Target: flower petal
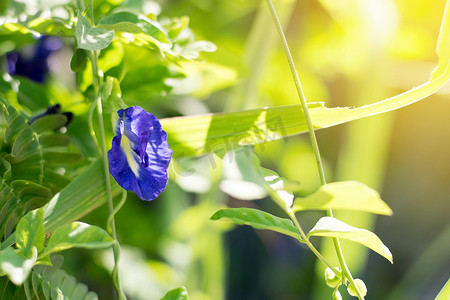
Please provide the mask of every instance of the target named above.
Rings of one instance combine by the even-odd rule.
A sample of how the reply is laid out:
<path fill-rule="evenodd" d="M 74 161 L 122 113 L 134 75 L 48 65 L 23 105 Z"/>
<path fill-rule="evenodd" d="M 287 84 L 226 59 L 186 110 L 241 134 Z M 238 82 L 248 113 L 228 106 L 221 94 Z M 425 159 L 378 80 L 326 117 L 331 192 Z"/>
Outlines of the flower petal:
<path fill-rule="evenodd" d="M 135 106 L 117 112 L 120 118 L 118 126 L 117 135 L 113 138 L 112 147 L 108 154 L 111 174 L 124 189 L 134 191 L 142 200 L 153 200 L 165 189 L 168 179 L 168 174 L 167 170 L 172 156 L 172 151 L 169 147 L 167 140 L 167 134 L 163 131 L 160 123 L 157 118 L 140 107 Z"/>

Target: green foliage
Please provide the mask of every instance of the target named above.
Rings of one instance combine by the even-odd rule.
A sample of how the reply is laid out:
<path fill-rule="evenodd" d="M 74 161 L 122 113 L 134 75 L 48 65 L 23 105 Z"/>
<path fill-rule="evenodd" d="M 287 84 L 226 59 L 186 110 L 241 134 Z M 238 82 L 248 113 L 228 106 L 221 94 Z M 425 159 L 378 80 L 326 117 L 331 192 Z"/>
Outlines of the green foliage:
<path fill-rule="evenodd" d="M 52 196 L 67 184 L 70 180 L 56 171 L 59 167 L 80 161 L 81 157 L 78 153 L 67 152 L 69 141 L 68 137 L 55 132 L 67 122 L 66 116 L 57 114 L 42 117 L 29 124 L 26 116 L 7 103 L 4 99 L 0 97 L 3 119 L 7 126 L 1 146 L 3 150 L 2 156 L 1 179 L 1 201 L 3 214 L 0 214 L 1 237 L 10 235 L 14 227 L 23 215 L 31 210 L 42 206 L 48 202 Z"/>
<path fill-rule="evenodd" d="M 310 241 L 310 237 L 319 236 L 350 240 L 368 247 L 392 262 L 392 253 L 373 232 L 351 226 L 333 217 L 322 217 L 306 236 L 300 225 L 300 213 L 311 210 L 347 210 L 392 216 L 392 211 L 376 191 L 357 181 L 339 181 L 323 185 L 307 196 L 297 197 L 298 183 L 290 181 L 276 172 L 262 167 L 260 159 L 248 146 L 289 138 L 308 131 L 308 119 L 300 105 L 276 106 L 285 102 L 284 77 L 275 72 L 269 76 L 271 84 L 276 86 L 277 96 L 258 94 L 258 89 L 269 91 L 274 88 L 257 83 L 259 76 L 244 78 L 251 71 L 256 73 L 273 72 L 273 66 L 262 72 L 273 39 L 265 26 L 258 32 L 253 29 L 245 50 L 231 39 L 232 26 L 258 14 L 256 24 L 268 23 L 256 9 L 256 1 L 187 1 L 167 1 L 172 11 L 158 18 L 158 9 L 150 9 L 152 1 L 54 1 L 8 2 L 0 4 L 0 55 L 34 43 L 42 35 L 62 37 L 67 51 L 74 50 L 69 67 L 76 75 L 76 87 L 60 82 L 59 73 L 43 85 L 28 79 L 4 74 L 0 80 L 0 238 L 0 290 L 4 299 L 95 299 L 96 295 L 63 271 L 50 260 L 50 255 L 71 248 L 97 249 L 113 247 L 115 254 L 119 253 L 113 218 L 126 198 L 114 207 L 123 190 L 108 176 L 103 143 L 111 144 L 117 110 L 132 105 L 148 106 L 156 116 L 177 116 L 161 120 L 176 160 L 172 171 L 174 180 L 167 193 L 172 201 L 153 205 L 143 221 L 137 221 L 134 214 L 126 215 L 127 232 L 120 235 L 154 251 L 151 255 L 167 260 L 165 265 L 141 263 L 159 275 L 152 279 L 159 284 L 175 274 L 189 282 L 186 287 L 199 286 L 192 297 L 221 299 L 224 294 L 220 229 L 213 228 L 204 220 L 225 203 L 219 189 L 235 199 L 250 200 L 271 198 L 291 219 L 277 217 L 268 212 L 249 208 L 227 208 L 218 211 L 210 218 L 282 233 L 308 246 L 329 268 L 325 271 L 325 283 L 333 289 L 332 299 L 343 299 L 338 290 L 340 285 L 348 285 L 349 295 L 363 297 L 368 291 L 360 279 L 353 280 L 345 266 L 335 269 Z M 314 130 L 325 128 L 397 109 L 418 101 L 439 90 L 450 80 L 450 9 L 447 2 L 436 49 L 439 63 L 426 83 L 399 95 L 356 108 L 344 107 L 327 108 L 323 102 L 310 102 L 307 107 Z M 105 203 L 109 199 L 108 232 L 97 226 L 78 221 Z M 46 114 L 30 119 L 57 101 L 72 111 L 77 116 L 65 134 L 67 119 L 63 114 Z M 211 152 L 224 159 L 210 158 L 211 170 L 176 170 L 207 160 L 211 157 L 182 161 L 187 157 L 197 157 Z M 322 1 L 322 11 L 311 14 L 318 21 L 326 11 L 331 22 L 344 19 L 337 8 Z M 215 44 L 195 38 L 204 35 L 213 37 L 220 47 L 217 57 L 207 57 L 205 62 L 196 61 L 201 52 L 214 52 Z M 222 104 L 224 91 L 213 93 L 235 83 L 244 81 L 237 93 L 230 93 L 233 105 Z M 169 291 L 162 299 L 187 299 L 187 288 L 181 287 Z M 307 58 L 326 68 L 336 68 L 313 51 Z M 182 9 L 187 4 L 193 17 L 168 17 Z M 119 297 L 123 298 L 118 272 L 114 267 L 113 278 Z M 195 35 L 188 23 L 198 24 L 201 19 L 204 32 Z M 234 52 L 245 52 L 246 62 L 233 62 Z M 194 186 L 205 194 L 195 195 L 187 192 L 187 185 Z M 332 53 L 331 58 L 338 64 L 349 59 Z M 302 40 L 302 49 L 313 49 L 318 46 Z M 276 152 L 271 167 L 276 167 L 280 155 Z M 162 290 L 182 284 L 174 280 Z M 103 126 L 103 118 L 113 120 L 112 125 Z M 208 113 L 232 108 L 237 112 Z M 448 295 L 448 283 L 438 297 Z M 105 221 L 94 212 L 93 222 Z M 304 68 L 319 73 L 312 63 Z M 257 104 L 262 109 L 240 110 Z M 328 39 L 318 35 L 313 44 Z M 167 230 L 173 218 L 177 227 Z M 315 32 L 321 30 L 312 26 L 308 31 Z M 195 116 L 178 116 L 194 112 Z M 280 62 L 272 63 L 281 70 Z M 79 149 L 72 145 L 70 135 Z"/>
<path fill-rule="evenodd" d="M 53 232 L 44 251 L 40 254 L 40 258 L 54 252 L 58 252 L 64 250 L 76 247 L 77 248 L 84 248 L 88 249 L 105 248 L 109 247 L 113 244 L 113 240 L 107 232 L 99 227 L 80 222 L 74 222 L 59 227 Z"/>
<path fill-rule="evenodd" d="M 81 283 L 76 282 L 76 280 L 61 269 L 47 266 L 40 265 L 34 267 L 30 281 L 26 282 L 25 289 L 27 293 L 27 299 L 46 299 L 50 300 L 63 299 L 95 300 L 99 297 L 93 292 L 88 290 L 87 286 Z M 31 287 L 30 286 L 30 282 L 31 280 Z"/>
<path fill-rule="evenodd" d="M 262 229 L 275 231 L 292 237 L 296 239 L 300 240 L 297 229 L 296 229 L 291 220 L 280 218 L 266 212 L 255 209 L 247 208 L 230 208 L 226 209 L 222 209 L 216 212 L 211 218 L 211 220 L 225 220 L 230 221 L 239 225 L 249 225 L 257 229 Z"/>
<path fill-rule="evenodd" d="M 0 252 L 0 276 L 4 276 L 7 275 L 10 281 L 16 285 L 21 285 L 26 280 L 30 273 L 37 260 L 38 250 L 33 246 L 29 257 L 25 257 L 20 253 L 20 249 L 16 250 L 11 247 L 9 247 L 4 250 Z"/>
<path fill-rule="evenodd" d="M 296 198 L 293 205 L 292 210 L 295 212 L 305 210 L 318 210 L 339 209 L 363 211 L 385 215 L 392 215 L 392 210 L 381 199 L 378 192 L 359 182 L 351 181 L 346 181 L 342 182 L 335 182 L 319 187 L 319 189 L 306 197 Z"/>
<path fill-rule="evenodd" d="M 185 287 L 181 287 L 168 291 L 166 295 L 159 300 L 186 300 L 188 299 L 188 295 L 187 291 Z"/>
<path fill-rule="evenodd" d="M 435 300 L 442 300 L 449 299 L 450 297 L 450 279 L 449 279 L 439 293 L 436 297 Z"/>
<path fill-rule="evenodd" d="M 387 259 L 392 263 L 393 263 L 392 253 L 389 250 L 373 232 L 363 229 L 356 228 L 345 223 L 341 221 L 331 217 L 322 217 L 315 225 L 310 231 L 307 236 L 319 236 L 339 238 L 347 239 L 352 241 L 357 242 L 373 250 Z"/>
<path fill-rule="evenodd" d="M 22 218 L 18 224 L 15 232 L 16 242 L 16 246 L 18 249 L 19 253 L 25 257 L 29 256 L 31 253 L 34 246 L 39 254 L 44 247 L 44 215 L 42 209 L 38 209 L 30 212 Z"/>
<path fill-rule="evenodd" d="M 93 51 L 97 50 L 101 50 L 107 47 L 112 41 L 114 37 L 114 31 L 101 28 L 92 27 L 88 20 L 79 13 L 78 16 L 78 21 L 76 27 L 76 37 L 78 48 Z"/>

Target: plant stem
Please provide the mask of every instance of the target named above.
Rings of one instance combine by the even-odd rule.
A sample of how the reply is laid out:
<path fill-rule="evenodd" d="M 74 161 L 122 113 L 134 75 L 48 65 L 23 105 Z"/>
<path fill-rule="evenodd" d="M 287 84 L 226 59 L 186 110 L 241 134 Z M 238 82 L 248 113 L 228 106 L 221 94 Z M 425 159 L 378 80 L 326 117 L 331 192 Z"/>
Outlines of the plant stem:
<path fill-rule="evenodd" d="M 122 290 L 119 277 L 119 271 L 120 245 L 117 239 L 114 217 L 115 212 L 111 190 L 111 184 L 108 163 L 106 144 L 105 139 L 106 139 L 105 135 L 102 108 L 101 89 L 100 91 L 101 75 L 98 69 L 98 52 L 94 50 L 92 63 L 94 78 L 96 78 L 97 83 L 96 85 L 94 79 L 94 84 L 96 91 L 96 100 L 100 135 L 101 147 L 101 151 L 103 160 L 105 181 L 106 182 L 107 200 L 109 212 L 108 224 L 107 225 L 111 235 L 115 242 L 113 246 L 114 260 L 114 266 L 112 274 L 113 280 L 116 287 L 119 300 L 126 299 L 126 298 Z"/>
<path fill-rule="evenodd" d="M 268 5 L 281 40 L 283 48 L 289 64 L 294 80 L 298 95 L 300 100 L 307 125 L 310 138 L 316 161 L 321 183 L 322 185 L 326 185 L 326 180 L 318 144 L 315 134 L 314 129 L 308 109 L 306 100 L 294 62 L 285 36 L 280 22 L 276 13 L 275 9 L 271 0 L 266 0 Z M 340 245 L 339 239 L 333 237 L 333 241 L 338 259 L 342 268 L 343 272 L 349 281 L 355 288 L 359 299 L 364 299 L 364 296 L 363 296 L 354 282 L 353 278 L 347 265 Z M 331 209 L 329 209 L 326 214 L 332 217 L 333 213 Z M 298 222 L 294 215 L 291 219 L 298 224 Z M 306 237 L 305 242 L 310 241 Z M 309 247 L 312 251 L 313 248 Z"/>
<path fill-rule="evenodd" d="M 314 246 L 309 240 L 307 236 L 305 234 L 295 215 L 296 214 L 289 209 L 288 208 L 287 212 L 290 218 L 293 222 L 299 232 L 303 242 L 307 245 L 314 254 L 328 267 L 337 275 L 340 276 L 340 272 L 323 257 L 322 255 Z"/>
<path fill-rule="evenodd" d="M 100 141 L 101 153 L 103 161 L 105 181 L 109 214 L 107 228 L 115 242 L 113 245 L 114 263 L 114 267 L 112 273 L 112 278 L 118 294 L 118 298 L 121 300 L 126 300 L 126 297 L 122 290 L 120 282 L 119 272 L 120 245 L 117 239 L 114 216 L 117 211 L 114 207 L 113 198 L 112 200 L 111 184 L 106 144 L 106 138 L 103 119 L 101 91 L 101 87 L 103 80 L 103 75 L 101 71 L 98 67 L 98 51 L 90 51 L 89 56 L 92 65 L 93 79 L 93 83 L 95 94 L 94 104 L 96 104 L 100 136 Z M 93 1 L 89 2 L 90 15 L 92 22 L 94 22 L 93 9 Z M 84 11 L 83 1 L 78 1 L 79 9 Z M 124 200 L 122 199 L 121 203 L 123 204 Z"/>

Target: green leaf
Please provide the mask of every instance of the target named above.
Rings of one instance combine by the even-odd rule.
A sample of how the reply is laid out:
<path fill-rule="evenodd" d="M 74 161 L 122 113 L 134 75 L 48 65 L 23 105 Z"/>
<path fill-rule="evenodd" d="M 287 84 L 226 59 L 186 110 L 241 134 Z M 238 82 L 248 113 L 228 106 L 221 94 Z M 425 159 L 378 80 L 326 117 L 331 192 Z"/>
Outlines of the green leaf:
<path fill-rule="evenodd" d="M 114 241 L 106 231 L 99 227 L 80 222 L 72 222 L 74 223 L 67 224 L 60 227 L 55 230 L 50 238 L 47 246 L 40 255 L 41 258 L 51 253 L 76 247 L 77 248 L 85 248 L 89 249 L 104 248 L 111 246 Z"/>
<path fill-rule="evenodd" d="M 21 285 L 27 278 L 37 259 L 38 251 L 34 246 L 31 250 L 30 257 L 25 258 L 17 253 L 12 247 L 9 247 L 4 250 L 0 252 L 0 276 L 7 275 L 10 281 L 17 285 Z"/>
<path fill-rule="evenodd" d="M 132 12 L 124 11 L 116 13 L 106 16 L 99 21 L 99 27 L 105 28 L 111 30 L 118 32 L 124 32 L 131 33 L 135 34 L 144 33 L 152 37 L 161 42 L 166 43 L 170 43 L 169 39 L 160 24 L 142 15 L 136 14 Z"/>
<path fill-rule="evenodd" d="M 41 134 L 45 132 L 55 130 L 60 128 L 65 125 L 67 121 L 67 117 L 65 115 L 61 114 L 52 114 L 37 119 L 30 125 L 31 129 L 37 133 L 37 134 Z"/>
<path fill-rule="evenodd" d="M 439 62 L 438 67 L 434 70 L 432 74 L 431 79 L 439 79 L 439 77 L 445 77 L 450 78 L 450 5 L 448 1 L 447 2 L 443 17 L 439 34 L 438 42 L 437 43 L 436 52 L 439 58 Z"/>
<path fill-rule="evenodd" d="M 78 21 L 76 27 L 76 37 L 78 48 L 93 51 L 97 50 L 101 50 L 107 47 L 112 41 L 114 37 L 114 31 L 102 28 L 92 27 L 88 20 L 79 13 L 78 16 Z"/>
<path fill-rule="evenodd" d="M 169 291 L 159 300 L 187 300 L 188 298 L 188 294 L 186 289 L 183 285 L 183 287 L 176 288 Z"/>
<path fill-rule="evenodd" d="M 154 66 L 145 66 L 143 67 L 137 66 L 128 71 L 121 82 L 120 87 L 123 93 L 123 99 L 130 99 L 136 101 L 144 101 L 153 96 L 158 96 L 167 94 L 173 88 L 168 85 L 166 79 L 172 76 L 167 66 L 161 65 L 156 65 Z"/>
<path fill-rule="evenodd" d="M 85 69 L 88 59 L 88 57 L 86 51 L 82 49 L 76 49 L 73 55 L 70 63 L 70 67 L 73 72 L 78 72 L 84 69 Z"/>
<path fill-rule="evenodd" d="M 38 148 L 38 144 L 37 139 L 32 130 L 28 127 L 26 127 L 18 134 L 12 148 L 11 155 L 15 157 L 15 161 L 17 162 L 21 161 L 34 154 Z"/>
<path fill-rule="evenodd" d="M 257 229 L 262 229 L 275 231 L 292 237 L 298 240 L 300 240 L 298 232 L 291 220 L 278 217 L 263 211 L 255 209 L 247 208 L 230 208 L 226 209 L 222 209 L 216 212 L 210 219 L 213 220 L 221 220 L 221 219 L 235 223 L 239 225 L 249 225 Z"/>
<path fill-rule="evenodd" d="M 28 23 L 28 28 L 38 32 L 45 35 L 60 36 L 74 36 L 74 31 L 71 25 L 68 24 L 68 22 L 60 18 L 52 17 L 54 18 L 36 18 Z"/>
<path fill-rule="evenodd" d="M 58 147 L 65 147 L 69 145 L 71 141 L 69 136 L 68 136 L 64 134 L 48 134 L 40 136 L 39 140 L 41 145 L 45 148 Z"/>
<path fill-rule="evenodd" d="M 169 143 L 174 153 L 174 157 L 199 156 L 206 153 L 213 152 L 223 155 L 227 152 L 244 145 L 252 145 L 288 137 L 294 135 L 307 132 L 308 128 L 300 104 L 299 105 L 285 106 L 228 113 L 224 113 L 195 116 L 161 119 L 162 127 L 168 134 Z M 321 103 L 312 103 L 308 105 L 313 125 L 315 129 L 325 128 L 398 109 L 421 100 L 436 92 L 450 80 L 450 19 L 449 6 L 447 4 L 442 22 L 440 34 L 436 50 L 439 57 L 439 63 L 432 74 L 431 79 L 423 84 L 401 94 L 367 105 L 355 108 L 345 107 L 327 108 Z"/>
<path fill-rule="evenodd" d="M 18 76 L 19 85 L 17 97 L 20 104 L 28 108 L 32 111 L 44 110 L 49 106 L 50 100 L 49 89 L 45 85 L 39 84 L 26 77 L 22 77 Z"/>
<path fill-rule="evenodd" d="M 305 210 L 318 210 L 339 209 L 363 211 L 386 215 L 391 215 L 392 211 L 385 202 L 382 201 L 377 191 L 374 190 L 362 183 L 354 181 L 344 181 L 342 182 L 334 182 L 321 187 L 313 193 L 305 197 L 295 199 L 292 209 L 295 212 Z"/>
<path fill-rule="evenodd" d="M 49 151 L 45 151 L 43 154 L 43 158 L 44 158 L 47 164 L 53 164 L 51 165 L 58 164 L 66 164 L 73 163 L 81 161 L 83 158 L 82 154 L 76 153 L 59 152 Z"/>
<path fill-rule="evenodd" d="M 450 278 L 447 282 L 436 297 L 435 300 L 446 300 L 450 299 Z"/>
<path fill-rule="evenodd" d="M 94 293 L 89 291 L 86 285 L 78 282 L 71 276 L 66 273 L 62 270 L 57 268 L 43 265 L 38 265 L 33 269 L 31 281 L 34 294 L 38 296 L 39 299 L 71 299 L 75 300 L 79 299 L 86 300 L 97 300 L 98 296 Z M 42 293 L 44 294 L 45 298 L 41 297 Z"/>
<path fill-rule="evenodd" d="M 383 244 L 376 234 L 370 231 L 364 229 L 360 229 L 349 225 L 339 220 L 332 217 L 322 217 L 310 231 L 307 236 L 320 236 L 347 239 L 361 244 L 371 249 L 384 257 L 393 263 L 392 255 L 388 248 Z"/>
<path fill-rule="evenodd" d="M 19 250 L 19 254 L 25 257 L 30 257 L 33 247 L 37 247 L 36 248 L 39 253 L 43 249 L 44 243 L 44 214 L 41 208 L 30 212 L 25 215 L 19 222 L 17 226 L 15 235 L 16 239 L 16 245 Z"/>

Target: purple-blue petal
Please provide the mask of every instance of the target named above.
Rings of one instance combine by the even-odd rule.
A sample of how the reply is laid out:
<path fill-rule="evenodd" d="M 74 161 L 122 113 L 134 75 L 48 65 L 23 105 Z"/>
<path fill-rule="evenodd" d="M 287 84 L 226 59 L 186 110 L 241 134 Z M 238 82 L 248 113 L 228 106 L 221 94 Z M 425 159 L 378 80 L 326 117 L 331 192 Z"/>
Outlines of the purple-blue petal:
<path fill-rule="evenodd" d="M 118 126 L 117 135 L 113 138 L 112 147 L 108 154 L 110 168 L 110 172 L 122 188 L 133 191 L 143 200 L 153 200 L 165 189 L 168 179 L 168 168 L 172 155 L 172 151 L 169 147 L 167 140 L 167 134 L 163 131 L 159 121 L 154 115 L 137 106 L 117 111 L 120 118 Z M 130 149 L 124 149 L 122 138 L 129 141 Z M 132 154 L 127 157 L 126 151 Z M 135 159 L 135 163 L 128 160 Z M 133 169 L 130 163 L 134 165 L 135 171 Z"/>

